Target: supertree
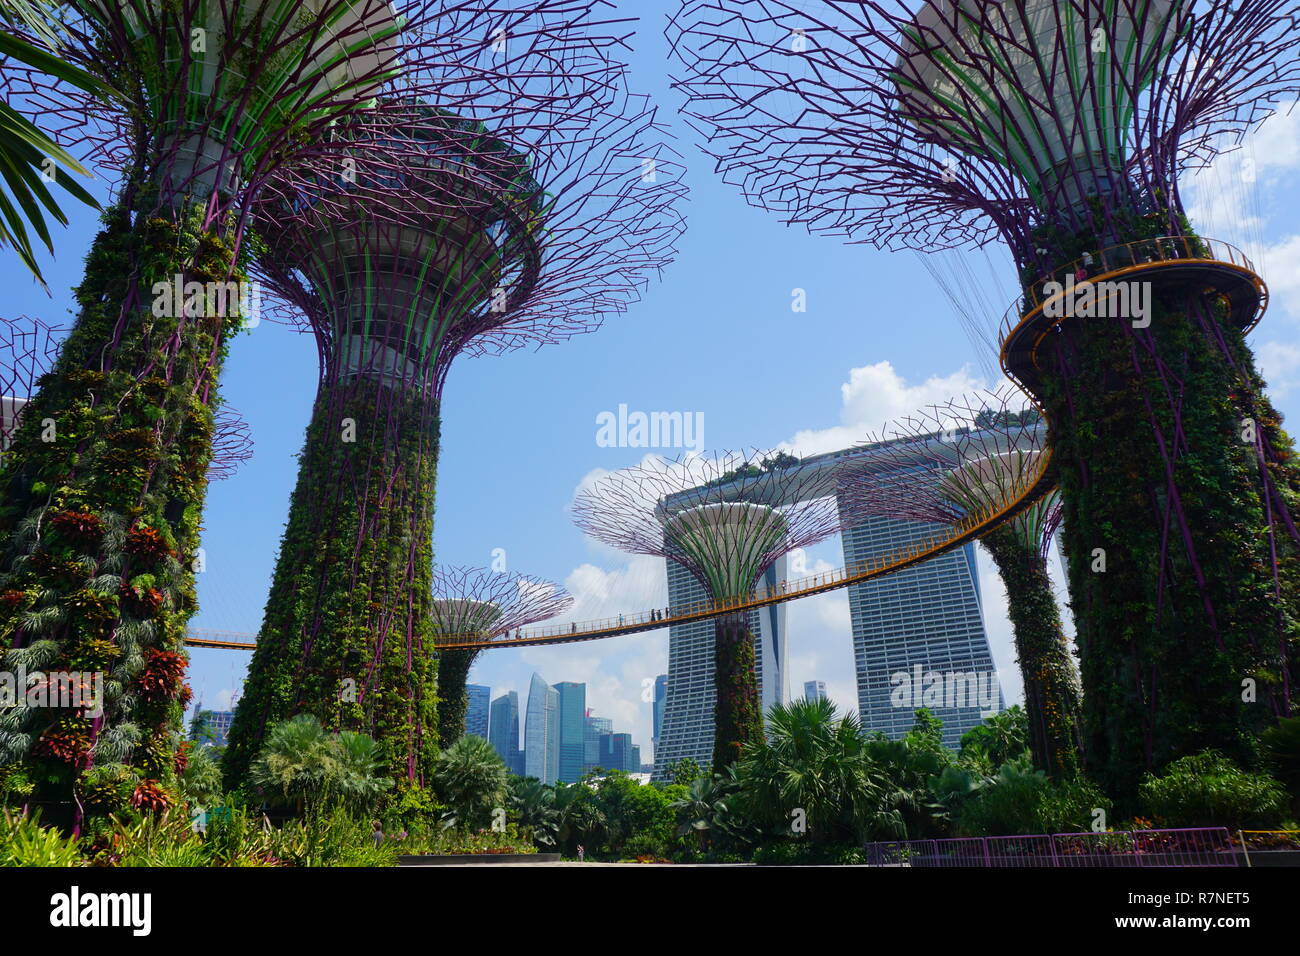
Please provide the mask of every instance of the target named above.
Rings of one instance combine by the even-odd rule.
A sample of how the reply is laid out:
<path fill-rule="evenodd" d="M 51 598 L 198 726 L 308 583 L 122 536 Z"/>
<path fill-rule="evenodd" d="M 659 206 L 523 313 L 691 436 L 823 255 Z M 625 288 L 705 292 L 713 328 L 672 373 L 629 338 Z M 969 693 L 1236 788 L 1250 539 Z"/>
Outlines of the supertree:
<path fill-rule="evenodd" d="M 954 525 L 971 514 L 996 511 L 1023 495 L 1035 482 L 1045 463 L 1046 427 L 1040 412 L 1013 389 L 1004 389 L 952 399 L 891 423 L 864 445 L 863 464 L 845 468 L 840 481 L 840 496 L 851 500 L 868 515 Z M 1060 493 L 1052 489 L 979 538 L 996 565 L 1007 592 L 1009 612 L 1023 681 L 1034 765 L 1056 779 L 1071 776 L 1080 769 L 1080 695 L 1077 670 L 1069 650 L 1048 570 L 1050 546 L 1061 517 Z"/>
<path fill-rule="evenodd" d="M 561 586 L 530 576 L 482 569 L 440 566 L 433 571 L 432 629 L 439 640 L 453 641 L 458 644 L 487 643 L 497 636 L 507 634 L 524 626 L 556 617 L 572 607 L 573 599 Z M 437 686 L 438 694 L 438 737 L 442 747 L 448 747 L 464 734 L 467 703 L 466 687 L 469 670 L 482 648 L 471 646 L 449 646 L 438 650 Z"/>
<path fill-rule="evenodd" d="M 717 604 L 740 603 L 753 592 L 764 573 L 783 555 L 816 544 L 853 523 L 856 515 L 836 509 L 834 466 L 828 469 L 803 467 L 799 459 L 786 453 L 724 454 L 647 462 L 606 475 L 578 494 L 572 507 L 576 524 L 588 535 L 625 552 L 661 557 L 686 569 Z M 744 745 L 763 739 L 763 721 L 755 668 L 755 642 L 745 610 L 714 617 L 714 669 L 715 707 L 713 768 L 716 773 L 735 763 Z"/>
<path fill-rule="evenodd" d="M 51 371 L 68 330 L 52 326 L 39 319 L 21 316 L 15 319 L 0 318 L 0 452 L 6 450 L 21 420 L 23 412 L 42 377 Z M 253 440 L 248 423 L 231 407 L 222 403 L 214 407 L 212 451 L 206 475 L 208 481 L 225 479 L 233 476 L 242 464 L 253 456 Z"/>
<path fill-rule="evenodd" d="M 228 781 L 239 781 L 269 723 L 308 710 L 328 725 L 363 729 L 381 742 L 389 770 L 403 787 L 422 785 L 436 756 L 432 533 L 442 390 L 452 361 L 460 354 L 483 355 L 559 341 L 595 328 L 606 314 L 624 311 L 671 256 L 681 226 L 679 169 L 644 99 L 626 93 L 623 68 L 575 29 L 538 38 L 530 61 L 458 112 L 413 99 L 374 126 L 353 132 L 351 175 L 329 181 L 302 176 L 267 194 L 257 219 L 265 250 L 256 268 L 272 297 L 292 305 L 318 342 L 321 378 L 265 617 L 224 760 Z"/>
<path fill-rule="evenodd" d="M 1233 3 L 1166 0 L 923 0 L 895 3 L 831 1 L 813 8 L 781 0 L 696 0 L 685 5 L 669 31 L 687 69 L 679 85 L 724 177 L 739 184 L 750 200 L 812 230 L 882 247 L 935 251 L 1003 239 L 1014 257 L 1025 296 L 1002 346 L 1003 368 L 1038 398 L 1047 416 L 1064 505 L 1063 536 L 1080 654 L 1088 767 L 1120 800 L 1132 798 L 1140 773 L 1207 745 L 1251 761 L 1258 730 L 1290 710 L 1297 663 L 1297 473 L 1293 449 L 1264 393 L 1243 335 L 1258 318 L 1266 293 L 1250 262 L 1226 244 L 1196 238 L 1184 214 L 1179 178 L 1232 148 L 1300 87 L 1298 4 L 1273 0 Z"/>
<path fill-rule="evenodd" d="M 0 717 L 0 790 L 46 806 L 47 819 L 60 823 L 170 804 L 182 712 L 185 628 L 195 606 L 192 558 L 197 548 L 221 369 L 232 338 L 244 322 L 246 248 L 240 241 L 250 203 L 285 162 L 332 161 L 337 131 L 368 110 L 409 70 L 476 57 L 490 44 L 494 3 L 409 0 L 400 6 L 377 0 L 76 0 L 62 6 L 66 18 L 57 52 L 117 92 L 112 102 L 5 64 L 4 86 L 12 106 L 31 113 L 81 160 L 117 177 L 113 199 L 87 257 L 83 281 L 74 292 L 78 313 L 53 369 L 32 397 L 0 470 L 0 634 L 10 667 L 106 673 L 106 706 L 98 718 L 77 710 L 11 708 Z M 432 85 L 457 103 L 464 76 Z M 122 588 L 163 597 L 147 602 L 124 599 Z"/>

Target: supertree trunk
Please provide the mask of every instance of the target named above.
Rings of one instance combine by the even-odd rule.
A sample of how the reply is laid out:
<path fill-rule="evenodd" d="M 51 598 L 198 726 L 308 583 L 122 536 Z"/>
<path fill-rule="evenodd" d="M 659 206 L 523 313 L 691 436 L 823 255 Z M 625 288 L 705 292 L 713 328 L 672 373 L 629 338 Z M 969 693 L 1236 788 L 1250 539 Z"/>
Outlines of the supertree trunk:
<path fill-rule="evenodd" d="M 26 409 L 0 471 L 0 617 L 8 669 L 105 675 L 104 713 L 93 718 L 85 708 L 13 709 L 0 716 L 0 789 L 47 806 L 47 819 L 65 824 L 128 809 L 166 807 L 174 777 L 173 754 L 185 703 L 183 635 L 195 607 L 194 565 L 209 464 L 217 383 L 230 337 L 242 323 L 237 311 L 200 295 L 186 305 L 156 294 L 190 282 L 224 284 L 240 280 L 225 223 L 195 203 L 158 204 L 154 191 L 127 188 L 123 204 L 110 209 L 87 257 L 85 278 L 74 294 L 80 310 L 57 362 Z M 93 760 L 99 766 L 93 782 L 84 777 Z"/>
<path fill-rule="evenodd" d="M 380 741 L 387 771 L 394 779 L 423 783 L 436 755 L 436 665 L 429 619 L 432 567 L 432 529 L 439 422 L 432 401 L 362 378 L 321 387 L 300 459 L 300 471 L 249 678 L 232 725 L 224 768 L 229 787 L 241 782 L 269 725 L 301 713 L 314 713 L 327 728 L 361 730 Z"/>
<path fill-rule="evenodd" d="M 447 648 L 438 653 L 438 733 L 440 745 L 444 748 L 449 747 L 465 734 L 468 701 L 467 686 L 468 674 L 478 651 L 466 648 Z"/>
<path fill-rule="evenodd" d="M 1255 737 L 1292 706 L 1298 590 L 1292 521 L 1299 489 L 1292 450 L 1266 398 L 1241 333 L 1192 291 L 1157 290 L 1149 328 L 1134 328 L 1128 320 L 1078 320 L 1056 336 L 1055 367 L 1045 378 L 1044 390 L 1064 504 L 1063 534 L 1082 665 L 1084 732 L 1088 769 L 1117 801 L 1133 799 L 1141 773 L 1210 746 L 1248 764 L 1256 761 Z"/>
<path fill-rule="evenodd" d="M 1006 524 L 980 538 L 994 560 L 1007 591 L 1008 609 L 1024 686 L 1025 707 L 1029 723 L 1030 747 L 1035 767 L 1057 780 L 1074 775 L 1080 768 L 1080 698 L 1078 673 L 1068 647 L 1051 582 L 1041 549 L 1030 547 L 1025 536 Z"/>
<path fill-rule="evenodd" d="M 713 772 L 720 773 L 736 762 L 744 745 L 763 740 L 763 718 L 757 680 L 753 637 L 745 614 L 719 616 L 715 623 L 715 684 L 716 688 Z"/>

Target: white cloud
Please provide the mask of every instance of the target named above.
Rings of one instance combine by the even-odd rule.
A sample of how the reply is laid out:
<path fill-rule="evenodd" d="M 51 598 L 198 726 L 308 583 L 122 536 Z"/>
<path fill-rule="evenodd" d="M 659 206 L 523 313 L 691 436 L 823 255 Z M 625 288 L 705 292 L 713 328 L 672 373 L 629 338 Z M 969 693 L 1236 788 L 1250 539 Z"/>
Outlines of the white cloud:
<path fill-rule="evenodd" d="M 1202 235 L 1232 243 L 1240 247 L 1261 265 L 1270 284 L 1289 282 L 1293 291 L 1296 287 L 1297 236 L 1267 246 L 1263 237 L 1269 222 L 1269 213 L 1277 209 L 1274 190 L 1290 186 L 1293 171 L 1300 168 L 1300 106 L 1292 102 L 1284 104 L 1238 147 L 1229 147 L 1206 168 L 1197 171 L 1189 177 L 1185 187 L 1187 215 L 1194 228 Z M 1289 260 L 1291 268 L 1273 266 L 1280 256 L 1283 263 Z M 1292 315 L 1300 315 L 1300 305 L 1292 304 Z"/>
<path fill-rule="evenodd" d="M 1258 347 L 1256 351 L 1257 363 L 1261 374 L 1268 385 L 1269 394 L 1276 399 L 1283 399 L 1300 384 L 1300 345 L 1271 341 Z"/>
<path fill-rule="evenodd" d="M 1292 319 L 1300 319 L 1300 234 L 1295 234 L 1269 245 L 1264 250 L 1260 265 L 1263 276 L 1268 285 L 1270 297 L 1270 313 L 1277 312 Z"/>
<path fill-rule="evenodd" d="M 897 372 L 888 360 L 851 370 L 848 380 L 841 385 L 840 425 L 824 429 L 799 430 L 782 448 L 804 456 L 839 450 L 862 442 L 890 421 L 920 411 L 929 405 L 946 401 L 962 394 L 986 389 L 985 379 L 972 375 L 968 365 L 946 376 L 933 376 L 918 384 L 910 384 Z"/>

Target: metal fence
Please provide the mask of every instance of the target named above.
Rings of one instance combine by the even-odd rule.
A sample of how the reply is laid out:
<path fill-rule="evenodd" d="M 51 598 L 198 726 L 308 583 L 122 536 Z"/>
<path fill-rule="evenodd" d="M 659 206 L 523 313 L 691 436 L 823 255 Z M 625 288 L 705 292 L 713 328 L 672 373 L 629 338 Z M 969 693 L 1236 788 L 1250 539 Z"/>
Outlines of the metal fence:
<path fill-rule="evenodd" d="M 1128 831 L 1114 831 L 879 842 L 866 845 L 867 864 L 878 866 L 939 867 L 1141 867 L 1238 866 L 1238 858 L 1226 828 L 1193 828 Z"/>

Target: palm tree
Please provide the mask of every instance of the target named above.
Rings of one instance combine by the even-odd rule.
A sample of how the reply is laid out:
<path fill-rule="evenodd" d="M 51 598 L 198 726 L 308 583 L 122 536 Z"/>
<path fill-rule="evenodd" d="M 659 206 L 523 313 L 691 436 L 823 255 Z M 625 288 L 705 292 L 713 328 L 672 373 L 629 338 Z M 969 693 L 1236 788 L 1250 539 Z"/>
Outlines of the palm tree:
<path fill-rule="evenodd" d="M 572 853 L 579 843 L 593 850 L 609 838 L 612 822 L 602 806 L 598 795 L 588 784 L 581 782 L 555 788 L 555 805 L 558 815 L 558 830 L 557 835 L 559 844 Z"/>
<path fill-rule="evenodd" d="M 696 777 L 691 781 L 687 794 L 671 803 L 670 807 L 676 811 L 679 823 L 675 833 L 679 838 L 693 833 L 701 851 L 706 852 L 712 844 L 728 834 L 731 812 L 730 801 L 739 787 L 733 773 Z"/>
<path fill-rule="evenodd" d="M 299 813 L 310 813 L 325 798 L 331 778 L 337 775 L 331 737 L 313 715 L 299 715 L 272 728 L 260 753 L 250 770 L 249 783 L 269 797 L 294 806 Z"/>
<path fill-rule="evenodd" d="M 1029 724 L 1026 711 L 1017 704 L 1010 708 L 986 718 L 983 723 L 972 728 L 963 735 L 961 742 L 963 756 L 977 763 L 990 774 L 995 773 L 1001 765 L 1020 756 L 1029 749 Z"/>
<path fill-rule="evenodd" d="M 473 735 L 463 735 L 440 755 L 433 771 L 433 786 L 439 797 L 450 806 L 443 819 L 448 825 L 464 825 L 473 828 L 486 827 L 491 821 L 493 810 L 504 805 L 507 789 L 508 772 L 496 749 L 484 738 Z"/>
<path fill-rule="evenodd" d="M 95 201 L 60 165 L 83 177 L 91 174 L 66 151 L 6 102 L 0 102 L 0 202 L 0 247 L 11 245 L 28 269 L 44 284 L 35 256 L 29 226 L 49 251 L 54 250 L 46 215 L 66 227 L 68 220 L 45 184 L 51 179 L 82 203 L 98 208 Z M 15 34 L 18 29 L 25 32 L 40 44 L 56 50 L 59 44 L 59 23 L 54 0 L 0 0 L 0 59 L 16 61 L 84 91 L 110 98 L 112 91 L 90 75 Z"/>
<path fill-rule="evenodd" d="M 340 772 L 334 787 L 334 794 L 343 805 L 354 813 L 365 813 L 372 807 L 379 796 L 394 784 L 387 776 L 380 743 L 364 733 L 343 730 L 334 738 L 334 751 Z"/>
<path fill-rule="evenodd" d="M 534 777 L 515 777 L 509 779 L 508 802 L 519 826 L 530 830 L 535 844 L 539 846 L 552 847 L 556 845 L 559 831 L 559 814 L 556 808 L 556 797 L 555 790 Z"/>
<path fill-rule="evenodd" d="M 746 746 L 737 774 L 742 790 L 744 810 L 749 818 L 771 828 L 772 833 L 791 834 L 794 821 L 803 818 L 810 839 L 820 845 L 862 840 L 877 819 L 885 784 L 867 754 L 865 740 L 856 714 L 839 715 L 831 700 L 797 700 L 787 705 L 774 705 L 769 712 L 768 740 Z"/>
<path fill-rule="evenodd" d="M 262 750 L 250 769 L 249 780 L 251 785 L 271 798 L 292 805 L 312 823 L 329 803 L 341 803 L 353 810 L 367 810 L 379 794 L 392 785 L 392 781 L 374 774 L 380 766 L 377 743 L 366 735 L 347 731 L 335 736 L 325 730 L 314 716 L 304 714 L 275 725 L 268 734 Z"/>

